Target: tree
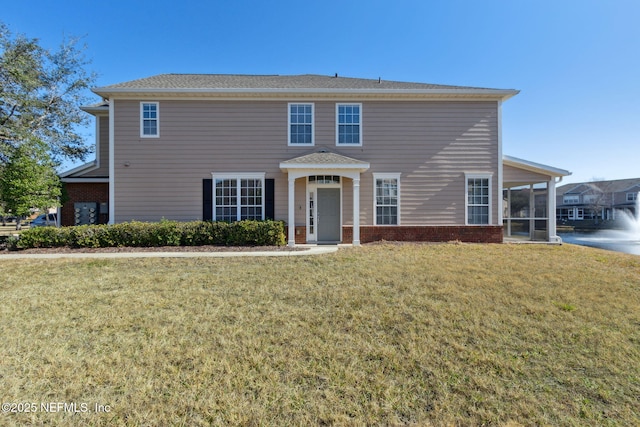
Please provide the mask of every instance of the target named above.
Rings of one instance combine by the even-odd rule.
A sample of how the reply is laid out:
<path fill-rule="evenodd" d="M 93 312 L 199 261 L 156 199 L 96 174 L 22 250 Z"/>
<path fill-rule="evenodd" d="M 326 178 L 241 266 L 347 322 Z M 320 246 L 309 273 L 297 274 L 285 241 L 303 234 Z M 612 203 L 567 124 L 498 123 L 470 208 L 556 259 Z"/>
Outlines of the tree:
<path fill-rule="evenodd" d="M 588 190 L 584 193 L 583 198 L 584 203 L 588 206 L 589 214 L 594 220 L 594 225 L 598 225 L 601 217 L 605 221 L 605 216 L 603 212 L 604 208 L 612 208 L 613 204 L 613 192 L 611 188 L 611 183 L 603 180 L 602 178 L 593 178 L 592 182 L 585 184 L 588 186 Z"/>
<path fill-rule="evenodd" d="M 0 164 L 6 162 L 10 154 L 23 143 L 35 140 L 41 141 L 46 144 L 48 152 L 57 163 L 64 158 L 82 161 L 91 150 L 85 143 L 77 128 L 88 125 L 88 116 L 78 108 L 89 100 L 85 95 L 95 80 L 95 74 L 86 72 L 84 68 L 88 63 L 77 46 L 79 39 L 64 40 L 58 51 L 50 51 L 40 46 L 37 39 L 30 39 L 23 35 L 13 36 L 5 24 L 0 21 Z"/>
<path fill-rule="evenodd" d="M 12 149 L 2 169 L 0 176 L 0 193 L 5 209 L 16 216 L 16 229 L 21 229 L 21 218 L 30 214 L 33 208 L 39 208 L 45 210 L 51 207 L 60 206 L 61 184 L 55 170 L 54 164 L 47 151 L 47 145 L 38 140 L 29 140 Z"/>

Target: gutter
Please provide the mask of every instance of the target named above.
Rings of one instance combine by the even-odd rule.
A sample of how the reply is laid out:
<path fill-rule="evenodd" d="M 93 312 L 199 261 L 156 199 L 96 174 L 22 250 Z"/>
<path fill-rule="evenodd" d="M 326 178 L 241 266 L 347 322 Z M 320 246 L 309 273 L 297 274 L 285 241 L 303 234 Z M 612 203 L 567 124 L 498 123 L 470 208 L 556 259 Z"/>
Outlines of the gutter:
<path fill-rule="evenodd" d="M 106 86 L 91 89 L 95 93 L 108 99 L 116 95 L 134 95 L 138 94 L 175 95 L 254 95 L 258 97 L 266 95 L 292 95 L 296 94 L 313 95 L 381 95 L 412 96 L 439 97 L 486 98 L 506 100 L 516 95 L 521 91 L 509 89 L 380 89 L 345 89 L 323 88 L 113 88 Z"/>

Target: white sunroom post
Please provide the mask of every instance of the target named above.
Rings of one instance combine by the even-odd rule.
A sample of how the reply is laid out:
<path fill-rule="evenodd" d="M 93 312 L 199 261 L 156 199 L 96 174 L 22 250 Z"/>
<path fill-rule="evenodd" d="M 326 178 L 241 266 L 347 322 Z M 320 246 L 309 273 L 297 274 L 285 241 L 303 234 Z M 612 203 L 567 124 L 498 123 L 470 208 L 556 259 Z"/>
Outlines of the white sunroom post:
<path fill-rule="evenodd" d="M 547 199 L 548 233 L 548 242 L 559 242 L 559 237 L 557 236 L 556 223 L 556 199 L 555 178 L 551 178 L 547 183 L 547 193 L 548 201 Z"/>
<path fill-rule="evenodd" d="M 289 175 L 288 182 L 288 246 L 295 246 L 295 178 L 290 176 Z"/>
<path fill-rule="evenodd" d="M 511 237 L 512 222 L 511 217 L 511 202 L 512 204 L 511 195 L 511 188 L 510 186 L 507 190 L 507 237 Z"/>
<path fill-rule="evenodd" d="M 355 247 L 360 245 L 360 182 L 360 178 L 352 178 L 353 186 L 353 230 L 352 243 Z"/>
<path fill-rule="evenodd" d="M 529 224 L 530 240 L 535 240 L 535 202 L 534 185 L 530 183 L 529 209 Z"/>

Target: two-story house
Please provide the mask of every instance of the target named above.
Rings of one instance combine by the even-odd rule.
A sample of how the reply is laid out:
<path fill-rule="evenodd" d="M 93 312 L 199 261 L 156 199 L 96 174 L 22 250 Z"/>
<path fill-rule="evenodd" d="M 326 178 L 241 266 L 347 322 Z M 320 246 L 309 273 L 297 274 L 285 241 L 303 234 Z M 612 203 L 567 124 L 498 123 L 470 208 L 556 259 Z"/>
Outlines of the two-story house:
<path fill-rule="evenodd" d="M 640 178 L 608 180 L 567 184 L 557 188 L 557 219 L 565 223 L 580 225 L 584 222 L 612 221 L 616 219 L 616 211 L 626 211 L 632 215 L 637 215 L 637 201 L 640 190 Z"/>
<path fill-rule="evenodd" d="M 515 183 L 544 182 L 552 186 L 565 171 L 511 158 L 503 165 L 501 129 L 501 104 L 519 91 L 312 75 L 186 75 L 170 74 L 151 77 L 93 89 L 104 101 L 83 109 L 96 117 L 96 160 L 61 175 L 71 200 L 62 208 L 62 225 L 101 222 L 179 220 L 201 220 L 228 221 L 271 218 L 286 221 L 289 244 L 313 242 L 341 242 L 357 244 L 377 240 L 405 240 L 502 242 L 503 172 Z M 555 236 L 555 217 L 550 219 L 549 236 Z"/>

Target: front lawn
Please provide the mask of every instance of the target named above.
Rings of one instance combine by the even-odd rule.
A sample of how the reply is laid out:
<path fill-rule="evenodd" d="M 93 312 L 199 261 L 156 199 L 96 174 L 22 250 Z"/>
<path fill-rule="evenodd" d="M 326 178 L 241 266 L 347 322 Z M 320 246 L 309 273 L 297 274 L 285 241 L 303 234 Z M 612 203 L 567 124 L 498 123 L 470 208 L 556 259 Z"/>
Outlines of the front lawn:
<path fill-rule="evenodd" d="M 2 425 L 437 425 L 636 425 L 640 424 L 640 257 L 574 246 L 377 244 L 339 250 L 336 254 L 305 257 L 201 259 L 0 260 L 0 332 L 0 395 L 3 404 Z"/>

